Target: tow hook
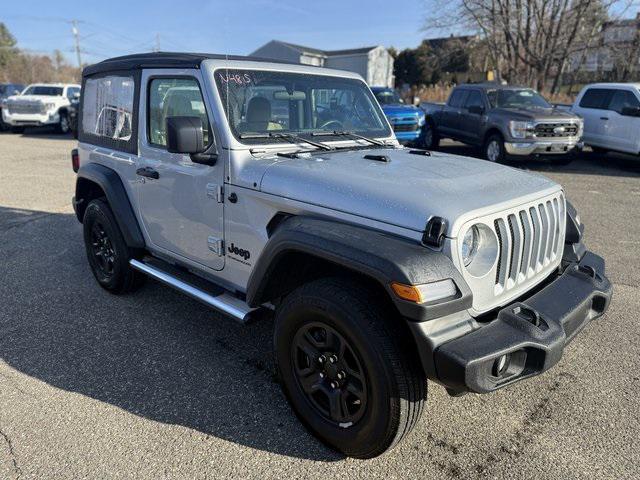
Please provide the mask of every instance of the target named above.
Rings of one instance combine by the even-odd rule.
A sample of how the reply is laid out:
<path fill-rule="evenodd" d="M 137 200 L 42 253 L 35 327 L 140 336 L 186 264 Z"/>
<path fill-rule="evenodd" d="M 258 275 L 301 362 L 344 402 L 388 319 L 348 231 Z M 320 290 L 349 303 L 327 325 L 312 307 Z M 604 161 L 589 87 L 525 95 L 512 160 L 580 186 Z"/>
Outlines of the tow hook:
<path fill-rule="evenodd" d="M 515 307 L 512 311 L 515 315 L 533 325 L 537 327 L 541 327 L 543 323 L 538 312 L 526 306 L 520 305 Z"/>

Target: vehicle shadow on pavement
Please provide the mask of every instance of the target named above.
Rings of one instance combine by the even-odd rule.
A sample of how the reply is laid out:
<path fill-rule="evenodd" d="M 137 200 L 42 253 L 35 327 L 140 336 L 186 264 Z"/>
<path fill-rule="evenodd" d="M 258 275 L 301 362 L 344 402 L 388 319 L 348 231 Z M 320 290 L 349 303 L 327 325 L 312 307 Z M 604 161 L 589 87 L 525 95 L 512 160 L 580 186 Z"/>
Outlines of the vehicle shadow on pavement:
<path fill-rule="evenodd" d="M 602 154 L 586 151 L 577 155 L 573 161 L 565 166 L 554 162 L 553 157 L 535 159 L 537 158 L 510 159 L 506 164 L 512 167 L 541 172 L 549 172 L 598 175 L 625 177 L 640 177 L 640 158 L 625 154 L 611 153 Z M 482 153 L 479 149 L 456 143 L 440 146 L 437 150 L 445 153 L 478 158 L 482 158 Z"/>
<path fill-rule="evenodd" d="M 93 278 L 86 261 L 81 227 L 73 215 L 30 211 L 0 207 L 0 305 L 0 359 L 15 370 L 60 389 L 113 405 L 137 416 L 170 425 L 180 425 L 227 441 L 278 454 L 321 461 L 335 461 L 345 458 L 326 448 L 305 430 L 289 407 L 275 378 L 271 351 L 273 323 L 268 319 L 243 327 L 168 288 L 149 280 L 138 292 L 123 296 L 112 295 L 100 288 Z M 67 409 L 64 403 L 57 401 L 54 408 Z"/>

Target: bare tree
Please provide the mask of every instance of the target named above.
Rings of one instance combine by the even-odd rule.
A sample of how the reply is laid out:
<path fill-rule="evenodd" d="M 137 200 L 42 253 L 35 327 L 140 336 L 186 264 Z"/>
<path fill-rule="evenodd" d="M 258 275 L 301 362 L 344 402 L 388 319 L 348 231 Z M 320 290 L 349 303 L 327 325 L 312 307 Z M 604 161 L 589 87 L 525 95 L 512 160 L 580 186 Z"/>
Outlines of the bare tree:
<path fill-rule="evenodd" d="M 553 91 L 557 89 L 560 77 L 570 57 L 586 47 L 598 33 L 607 13 L 616 5 L 618 13 L 624 10 L 631 0 L 456 0 L 444 12 L 440 6 L 427 16 L 427 28 L 459 28 L 463 26 L 468 30 L 478 32 L 487 44 L 490 60 L 500 77 L 509 81 L 531 85 L 539 89 L 546 88 L 551 79 Z"/>

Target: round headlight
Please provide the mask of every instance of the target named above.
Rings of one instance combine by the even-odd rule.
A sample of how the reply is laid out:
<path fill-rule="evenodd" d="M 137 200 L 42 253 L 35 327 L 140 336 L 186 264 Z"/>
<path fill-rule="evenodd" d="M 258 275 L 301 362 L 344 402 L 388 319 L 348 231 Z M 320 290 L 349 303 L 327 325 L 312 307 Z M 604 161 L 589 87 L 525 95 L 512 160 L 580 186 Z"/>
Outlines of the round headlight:
<path fill-rule="evenodd" d="M 473 260 L 478 250 L 479 238 L 479 234 L 477 226 L 473 225 L 465 234 L 462 244 L 462 255 L 464 266 L 467 267 Z"/>
<path fill-rule="evenodd" d="M 467 229 L 460 244 L 460 254 L 464 267 L 468 273 L 475 277 L 479 278 L 489 273 L 496 261 L 498 253 L 498 243 L 496 235 L 490 227 L 482 223 L 477 223 Z"/>

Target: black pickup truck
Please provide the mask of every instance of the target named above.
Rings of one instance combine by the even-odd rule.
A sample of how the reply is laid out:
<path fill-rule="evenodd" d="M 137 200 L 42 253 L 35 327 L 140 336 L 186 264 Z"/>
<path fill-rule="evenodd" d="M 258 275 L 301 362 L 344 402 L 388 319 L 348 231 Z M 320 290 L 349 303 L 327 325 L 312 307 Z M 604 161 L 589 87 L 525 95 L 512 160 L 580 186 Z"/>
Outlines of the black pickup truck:
<path fill-rule="evenodd" d="M 449 138 L 471 145 L 481 147 L 485 158 L 494 162 L 503 161 L 508 156 L 553 155 L 560 161 L 570 159 L 568 153 L 581 146 L 580 142 L 583 131 L 583 120 L 576 115 L 553 107 L 537 92 L 529 88 L 491 84 L 464 84 L 454 88 L 446 104 L 421 103 L 426 115 L 426 125 L 423 136 L 424 148 L 433 149 L 438 147 L 440 139 Z"/>

